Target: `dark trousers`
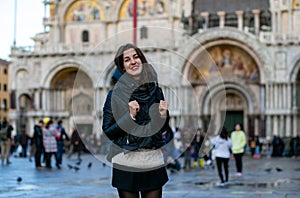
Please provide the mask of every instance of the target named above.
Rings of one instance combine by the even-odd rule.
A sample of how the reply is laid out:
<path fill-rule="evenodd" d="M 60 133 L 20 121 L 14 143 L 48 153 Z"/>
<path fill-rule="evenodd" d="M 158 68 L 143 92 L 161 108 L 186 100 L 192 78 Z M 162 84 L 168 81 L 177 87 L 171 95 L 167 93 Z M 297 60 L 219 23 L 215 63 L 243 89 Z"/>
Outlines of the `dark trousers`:
<path fill-rule="evenodd" d="M 237 153 L 239 154 L 234 154 L 234 156 L 236 164 L 236 168 L 238 173 L 242 173 L 242 159 L 243 153 Z"/>
<path fill-rule="evenodd" d="M 218 173 L 222 183 L 224 182 L 224 179 L 222 171 L 222 165 L 224 166 L 225 178 L 226 183 L 228 180 L 228 166 L 229 158 L 225 158 L 217 157 L 216 158 Z"/>
<path fill-rule="evenodd" d="M 36 167 L 40 167 L 41 165 L 41 157 L 43 149 L 44 148 L 38 148 L 37 146 L 35 154 L 35 165 Z"/>
<path fill-rule="evenodd" d="M 51 158 L 53 154 L 55 156 L 56 164 L 57 165 L 58 165 L 57 156 L 56 152 L 45 152 L 46 167 L 49 168 L 51 168 Z"/>
<path fill-rule="evenodd" d="M 62 141 L 57 141 L 57 159 L 59 164 L 62 164 L 62 160 L 64 149 L 64 142 Z"/>

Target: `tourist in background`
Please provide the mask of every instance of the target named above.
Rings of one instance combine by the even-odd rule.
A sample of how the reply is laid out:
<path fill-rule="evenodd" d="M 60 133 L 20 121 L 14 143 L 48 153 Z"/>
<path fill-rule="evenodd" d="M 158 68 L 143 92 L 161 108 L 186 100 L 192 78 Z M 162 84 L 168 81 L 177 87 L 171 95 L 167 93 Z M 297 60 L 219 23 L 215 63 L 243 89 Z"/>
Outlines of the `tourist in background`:
<path fill-rule="evenodd" d="M 241 177 L 242 175 L 242 167 L 243 169 L 242 162 L 242 158 L 243 156 L 246 143 L 246 136 L 242 128 L 242 125 L 240 124 L 236 124 L 235 129 L 236 130 L 231 133 L 232 148 L 232 152 L 234 156 L 236 164 L 237 173 L 236 174 L 237 177 Z"/>
<path fill-rule="evenodd" d="M 32 140 L 35 145 L 36 149 L 34 157 L 35 157 L 35 164 L 36 168 L 41 168 L 41 156 L 43 152 L 44 148 L 43 141 L 43 130 L 44 124 L 43 120 L 39 120 L 38 124 L 34 126 L 34 134 Z"/>
<path fill-rule="evenodd" d="M 230 158 L 231 152 L 232 143 L 230 138 L 228 137 L 228 133 L 225 127 L 222 127 L 219 135 L 211 139 L 211 142 L 213 146 L 215 154 L 218 172 L 220 178 L 220 182 L 217 182 L 217 185 L 220 186 L 224 186 L 228 181 L 229 172 L 228 169 L 228 163 Z M 222 166 L 224 167 L 225 177 L 224 179 L 223 175 Z"/>
<path fill-rule="evenodd" d="M 56 127 L 56 135 L 55 135 L 57 143 L 57 156 L 58 164 L 61 165 L 62 163 L 62 159 L 64 151 L 64 142 L 65 140 L 69 141 L 69 138 L 65 131 L 65 128 L 62 126 L 63 122 L 62 120 L 59 120 Z"/>
<path fill-rule="evenodd" d="M 1 157 L 2 165 L 4 165 L 4 162 L 6 158 L 6 164 L 9 165 L 11 163 L 9 159 L 10 155 L 11 139 L 13 128 L 6 119 L 4 119 L 0 127 L 1 133 Z"/>
<path fill-rule="evenodd" d="M 54 155 L 56 162 L 56 166 L 59 170 L 60 169 L 60 165 L 58 164 L 57 155 L 57 144 L 55 136 L 56 134 L 56 128 L 53 124 L 53 121 L 49 118 L 45 118 L 44 121 L 45 125 L 46 125 L 44 129 L 43 130 L 43 140 L 45 152 L 46 169 L 47 168 L 52 169 L 51 162 L 51 157 Z"/>

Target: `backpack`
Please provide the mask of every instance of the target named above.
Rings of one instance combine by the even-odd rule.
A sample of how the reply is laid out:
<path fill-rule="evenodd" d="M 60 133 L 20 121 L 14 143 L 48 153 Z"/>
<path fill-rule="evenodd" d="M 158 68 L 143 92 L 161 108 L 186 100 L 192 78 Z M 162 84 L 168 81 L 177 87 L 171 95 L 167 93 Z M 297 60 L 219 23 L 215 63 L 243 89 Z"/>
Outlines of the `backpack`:
<path fill-rule="evenodd" d="M 0 137 L 2 141 L 6 141 L 8 139 L 7 136 L 7 132 L 8 126 L 5 127 L 0 129 Z"/>
<path fill-rule="evenodd" d="M 56 135 L 55 136 L 57 141 L 63 140 L 62 139 L 62 131 L 60 127 L 57 127 L 56 130 Z"/>

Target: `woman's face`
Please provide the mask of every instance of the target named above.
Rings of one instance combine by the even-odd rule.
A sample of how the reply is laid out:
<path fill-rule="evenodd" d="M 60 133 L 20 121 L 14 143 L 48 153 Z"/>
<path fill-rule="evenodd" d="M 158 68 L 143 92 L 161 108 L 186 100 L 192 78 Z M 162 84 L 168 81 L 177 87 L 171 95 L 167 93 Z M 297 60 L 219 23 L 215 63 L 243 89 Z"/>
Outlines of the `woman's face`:
<path fill-rule="evenodd" d="M 236 132 L 237 131 L 241 130 L 241 128 L 239 124 L 238 123 L 235 127 Z"/>
<path fill-rule="evenodd" d="M 126 72 L 131 75 L 134 76 L 141 74 L 143 68 L 141 59 L 140 58 L 136 52 L 134 48 L 130 48 L 130 49 L 124 51 L 123 56 L 123 64 Z"/>

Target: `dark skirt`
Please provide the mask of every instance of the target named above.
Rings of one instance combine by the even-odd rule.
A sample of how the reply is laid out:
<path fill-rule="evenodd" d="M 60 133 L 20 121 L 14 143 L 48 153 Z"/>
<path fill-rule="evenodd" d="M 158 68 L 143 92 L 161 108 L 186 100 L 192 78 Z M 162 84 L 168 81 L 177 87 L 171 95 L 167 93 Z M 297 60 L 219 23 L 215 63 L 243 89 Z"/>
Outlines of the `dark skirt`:
<path fill-rule="evenodd" d="M 135 172 L 125 171 L 123 168 L 122 170 L 114 167 L 112 170 L 112 186 L 120 190 L 128 191 L 130 192 L 145 191 L 149 191 L 159 189 L 168 181 L 168 176 L 165 167 L 162 167 L 157 169 L 144 172 Z"/>

